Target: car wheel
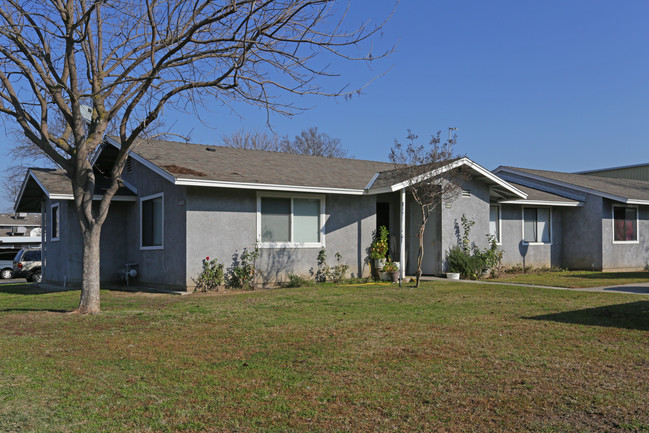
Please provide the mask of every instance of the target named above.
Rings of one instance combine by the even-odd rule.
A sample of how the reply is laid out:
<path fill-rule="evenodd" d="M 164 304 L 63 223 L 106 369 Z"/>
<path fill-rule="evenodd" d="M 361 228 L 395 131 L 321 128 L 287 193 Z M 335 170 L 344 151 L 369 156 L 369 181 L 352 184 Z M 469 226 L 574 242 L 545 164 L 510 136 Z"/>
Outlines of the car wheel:
<path fill-rule="evenodd" d="M 42 275 L 40 271 L 37 271 L 31 275 L 29 279 L 31 282 L 40 283 L 42 282 Z"/>
<path fill-rule="evenodd" d="M 9 269 L 2 269 L 4 270 L 0 271 L 0 278 L 4 279 L 8 279 L 12 278 L 13 274 L 13 272 Z"/>

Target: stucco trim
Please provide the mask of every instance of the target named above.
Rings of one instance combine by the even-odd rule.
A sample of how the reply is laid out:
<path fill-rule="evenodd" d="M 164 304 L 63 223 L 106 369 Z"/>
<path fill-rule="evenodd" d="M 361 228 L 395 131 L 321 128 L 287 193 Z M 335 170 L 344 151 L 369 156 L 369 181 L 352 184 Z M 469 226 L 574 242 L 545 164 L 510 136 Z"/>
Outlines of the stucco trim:
<path fill-rule="evenodd" d="M 613 204 L 611 206 L 611 226 L 612 244 L 640 244 L 640 211 L 639 206 L 633 205 L 629 206 Z M 615 225 L 614 210 L 616 207 L 621 208 L 634 208 L 636 211 L 636 240 L 626 241 L 615 241 Z"/>
<path fill-rule="evenodd" d="M 139 224 L 138 228 L 139 232 L 139 249 L 143 251 L 148 250 L 160 250 L 164 249 L 165 242 L 165 231 L 164 227 L 165 217 L 165 205 L 164 192 L 154 194 L 142 197 L 139 200 Z M 153 199 L 157 198 L 162 197 L 161 212 L 161 220 L 162 236 L 161 245 L 143 246 L 142 227 L 142 202 Z"/>
<path fill-rule="evenodd" d="M 288 193 L 276 193 L 258 192 L 256 200 L 257 201 L 256 218 L 256 237 L 257 247 L 261 249 L 288 248 L 325 248 L 325 224 L 326 202 L 326 197 L 322 195 L 292 194 Z M 286 242 L 263 242 L 261 238 L 261 201 L 262 197 L 279 198 L 291 198 L 290 226 L 289 235 L 292 241 Z M 293 219 L 294 216 L 293 203 L 294 198 L 317 199 L 320 203 L 320 211 L 319 224 L 320 242 L 302 243 L 294 242 L 292 239 L 294 234 L 293 231 L 294 224 Z"/>
<path fill-rule="evenodd" d="M 553 244 L 554 233 L 553 220 L 554 220 L 553 215 L 552 207 L 532 206 L 522 206 L 521 209 L 521 241 L 523 245 L 528 245 L 532 246 L 537 245 L 541 245 L 552 246 Z M 525 242 L 525 227 L 524 210 L 527 208 L 535 208 L 533 209 L 544 208 L 549 209 L 550 221 L 550 241 L 548 242 L 539 241 L 535 242 Z"/>
<path fill-rule="evenodd" d="M 52 203 L 50 207 L 50 218 L 52 222 L 49 224 L 50 234 L 49 232 L 50 237 L 50 241 L 60 241 L 61 233 L 61 218 L 60 205 L 57 201 L 57 203 Z M 54 208 L 58 209 L 57 210 L 57 215 L 56 228 L 58 233 L 56 233 L 57 237 L 53 237 L 55 233 L 50 232 L 54 229 L 53 219 L 54 213 Z"/>

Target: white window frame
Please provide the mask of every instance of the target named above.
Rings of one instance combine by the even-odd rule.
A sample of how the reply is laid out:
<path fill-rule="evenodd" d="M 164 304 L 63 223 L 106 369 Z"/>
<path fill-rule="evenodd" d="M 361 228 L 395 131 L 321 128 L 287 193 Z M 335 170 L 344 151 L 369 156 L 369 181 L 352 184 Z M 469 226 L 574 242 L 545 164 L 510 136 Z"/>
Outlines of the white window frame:
<path fill-rule="evenodd" d="M 257 246 L 261 248 L 325 248 L 325 196 L 321 195 L 317 195 L 265 192 L 257 192 Z M 269 198 L 289 198 L 291 207 L 290 209 L 289 228 L 289 242 L 262 242 L 262 225 L 261 202 L 262 197 Z M 293 220 L 294 216 L 293 200 L 296 199 L 317 199 L 320 203 L 319 229 L 320 237 L 320 242 L 313 242 L 305 243 L 293 242 L 293 230 L 294 224 Z"/>
<path fill-rule="evenodd" d="M 61 220 L 60 203 L 54 203 L 51 205 L 50 216 L 50 241 L 59 241 L 61 234 Z M 57 217 L 56 226 L 54 223 L 54 210 L 56 207 Z M 54 235 L 56 234 L 53 232 L 55 225 L 57 230 L 56 237 Z"/>
<path fill-rule="evenodd" d="M 498 236 L 496 240 L 496 245 L 502 245 L 502 239 L 503 235 L 502 230 L 502 209 L 501 205 L 497 204 L 490 204 L 490 208 L 495 206 L 498 210 L 498 222 L 497 220 L 498 228 Z M 491 236 L 491 233 L 489 233 L 489 236 Z M 490 215 L 489 213 L 489 217 L 490 219 Z M 489 221 L 490 225 L 491 221 Z"/>
<path fill-rule="evenodd" d="M 524 206 L 521 210 L 521 237 L 523 245 L 552 245 L 553 243 L 554 230 L 553 227 L 553 216 L 552 207 L 542 206 Z M 525 221 L 524 217 L 525 213 L 525 209 L 549 209 L 550 221 L 550 241 L 548 242 L 538 241 L 540 242 L 525 242 Z M 538 213 L 537 215 L 537 224 L 538 222 Z M 538 237 L 538 231 L 537 234 Z"/>
<path fill-rule="evenodd" d="M 165 232 L 164 227 L 165 218 L 164 193 L 159 193 L 141 197 L 139 200 L 139 240 L 140 250 L 159 250 L 164 249 Z M 161 209 L 162 209 L 161 221 L 162 237 L 162 241 L 161 245 L 157 246 L 143 246 L 142 225 L 142 202 L 157 198 L 162 197 Z"/>
<path fill-rule="evenodd" d="M 612 233 L 611 231 L 612 239 L 612 244 L 639 244 L 640 232 L 639 212 L 640 214 L 639 206 L 629 205 L 619 205 L 613 204 L 611 210 L 611 223 Z M 626 241 L 615 241 L 615 220 L 614 216 L 615 208 L 634 208 L 636 211 L 636 240 Z"/>

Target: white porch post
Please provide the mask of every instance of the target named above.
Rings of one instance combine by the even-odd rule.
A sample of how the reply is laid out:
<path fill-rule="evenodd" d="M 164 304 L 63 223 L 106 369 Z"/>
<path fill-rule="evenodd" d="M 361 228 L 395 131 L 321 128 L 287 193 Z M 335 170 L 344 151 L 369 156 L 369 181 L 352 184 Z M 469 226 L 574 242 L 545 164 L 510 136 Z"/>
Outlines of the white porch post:
<path fill-rule="evenodd" d="M 406 192 L 405 188 L 402 188 L 400 196 L 400 263 L 400 278 L 405 281 L 406 257 L 405 233 L 406 219 Z"/>

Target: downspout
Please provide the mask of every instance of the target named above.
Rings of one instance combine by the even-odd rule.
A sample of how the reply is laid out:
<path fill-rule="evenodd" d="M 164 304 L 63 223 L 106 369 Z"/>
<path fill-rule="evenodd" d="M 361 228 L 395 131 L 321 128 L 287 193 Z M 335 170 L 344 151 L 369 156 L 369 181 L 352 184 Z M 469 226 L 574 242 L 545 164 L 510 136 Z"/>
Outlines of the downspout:
<path fill-rule="evenodd" d="M 406 258 L 405 232 L 406 218 L 406 191 L 404 187 L 400 192 L 400 263 L 400 278 L 403 282 L 405 280 Z"/>

